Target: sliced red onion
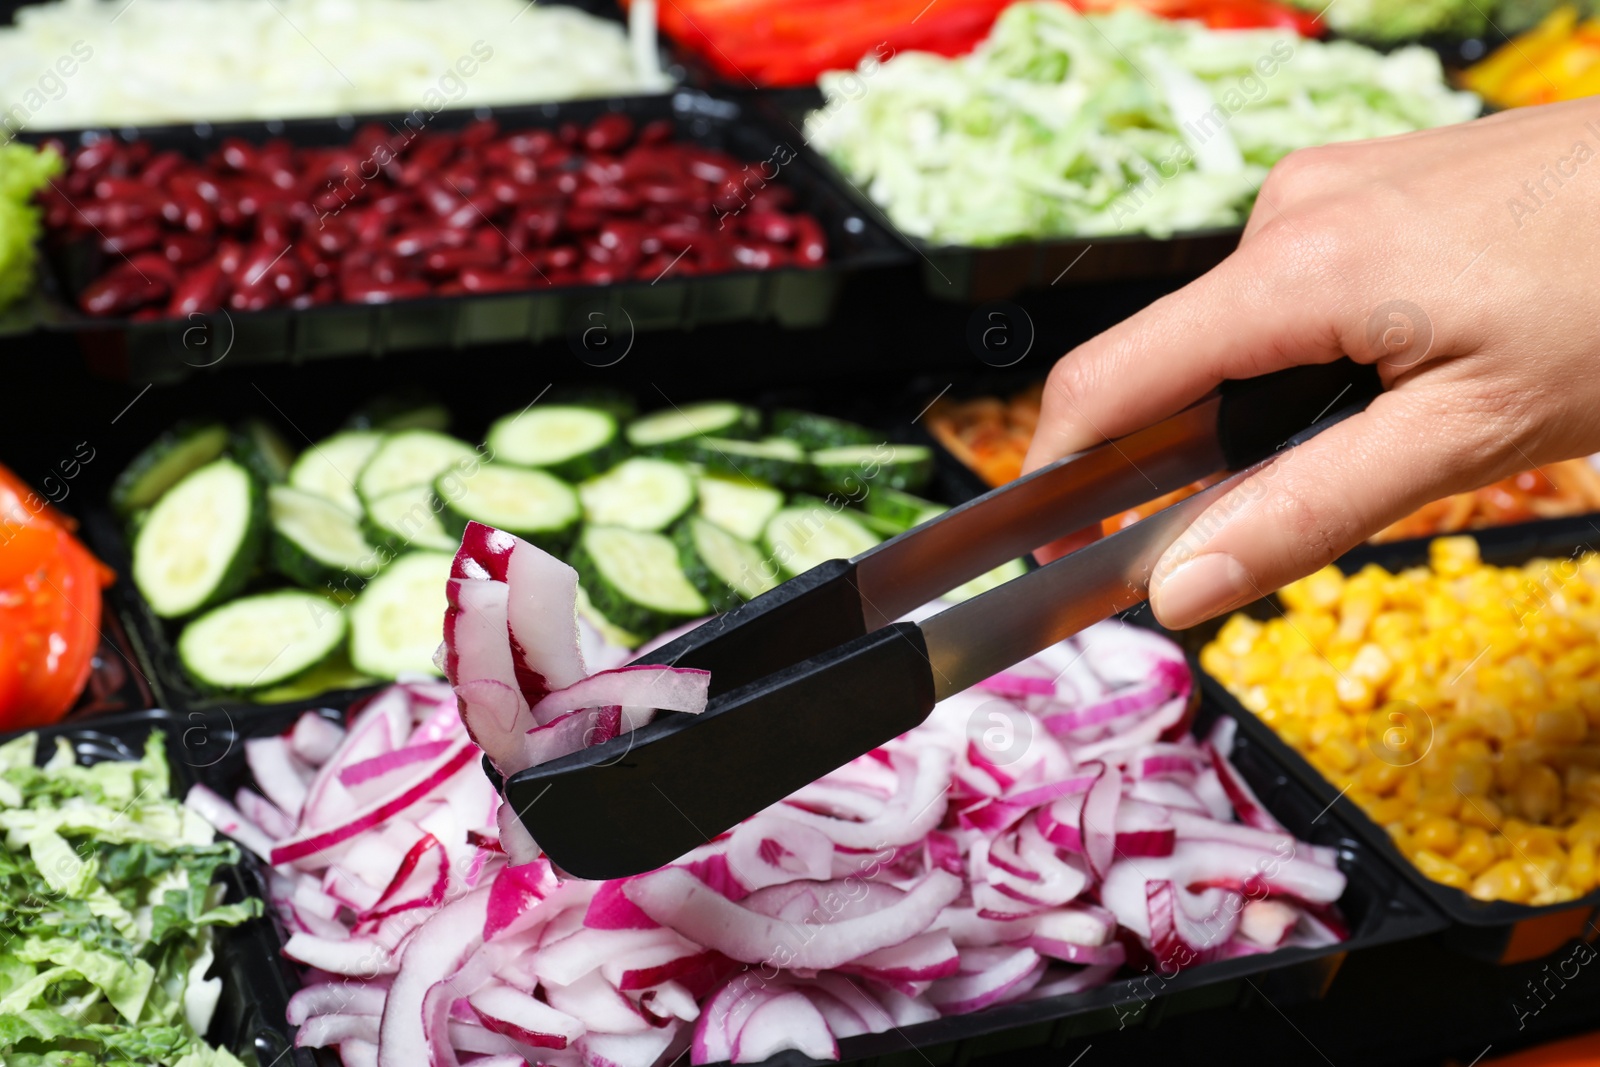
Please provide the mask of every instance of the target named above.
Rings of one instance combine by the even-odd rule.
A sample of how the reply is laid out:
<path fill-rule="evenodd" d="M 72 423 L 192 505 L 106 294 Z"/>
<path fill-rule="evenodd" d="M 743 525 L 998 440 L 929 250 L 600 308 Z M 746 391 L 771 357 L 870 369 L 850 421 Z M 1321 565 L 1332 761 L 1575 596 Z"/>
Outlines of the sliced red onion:
<path fill-rule="evenodd" d="M 508 615 L 509 635 L 517 654 L 520 682 L 531 705 L 546 692 L 562 690 L 582 681 L 588 674 L 582 653 L 576 613 L 578 574 L 569 566 L 523 540 L 513 537 L 505 568 L 505 580 L 509 590 Z M 536 684 L 544 691 L 536 694 L 532 685 Z"/>
<path fill-rule="evenodd" d="M 298 819 L 307 794 L 307 784 L 311 777 L 309 769 L 296 758 L 286 737 L 248 738 L 244 743 L 246 761 L 258 788 L 281 810 L 292 819 Z"/>
<path fill-rule="evenodd" d="M 532 706 L 532 714 L 540 724 L 548 723 L 563 714 L 581 709 L 611 705 L 636 707 L 696 714 L 704 710 L 707 702 L 710 673 L 704 670 L 654 665 L 635 665 L 599 672 L 562 689 L 551 692 Z"/>
<path fill-rule="evenodd" d="M 540 984 L 550 1006 L 580 1020 L 589 1031 L 616 1034 L 644 1033 L 653 1029 L 650 1022 L 638 1009 L 633 1001 L 613 987 L 598 972 L 591 972 L 568 985 Z"/>
<path fill-rule="evenodd" d="M 893 986 L 905 992 L 907 984 L 927 982 L 956 975 L 959 965 L 959 954 L 948 933 L 943 931 L 927 931 L 900 944 L 866 954 L 839 968 L 842 972 L 862 975 Z"/>
<path fill-rule="evenodd" d="M 1049 677 L 1026 674 L 1016 671 L 1005 671 L 979 682 L 976 688 L 1008 697 L 1019 698 L 1036 695 L 1054 696 L 1056 692 L 1055 681 Z"/>
<path fill-rule="evenodd" d="M 376 1046 L 379 1035 L 379 1022 L 377 1016 L 330 1013 L 317 1015 L 307 1019 L 299 1026 L 295 1036 L 295 1046 L 301 1048 L 321 1048 L 356 1040 Z"/>
<path fill-rule="evenodd" d="M 942 871 L 931 871 L 897 903 L 860 918 L 837 921 L 825 925 L 794 923 L 765 916 L 727 900 L 684 870 L 669 868 L 630 880 L 623 892 L 651 918 L 676 930 L 693 941 L 744 962 L 757 963 L 780 957 L 781 965 L 808 970 L 840 966 L 865 953 L 902 942 L 927 927 L 939 910 L 954 900 L 961 890 L 961 880 Z"/>
<path fill-rule="evenodd" d="M 1008 950 L 968 949 L 962 953 L 963 970 L 972 969 L 936 983 L 927 991 L 928 1000 L 944 1014 L 951 1015 L 977 1011 L 1025 994 L 1043 973 L 1039 955 L 1030 948 L 1022 947 Z"/>
<path fill-rule="evenodd" d="M 831 876 L 835 843 L 820 829 L 783 816 L 763 814 L 748 820 L 733 830 L 726 843 L 726 855 L 730 867 L 750 891 L 801 880 L 823 881 Z"/>
<path fill-rule="evenodd" d="M 245 818 L 240 812 L 219 795 L 205 786 L 197 784 L 185 795 L 184 806 L 193 811 L 218 831 L 228 836 L 257 856 L 270 863 L 273 850 L 272 839 L 259 827 Z"/>
<path fill-rule="evenodd" d="M 1248 785 L 1236 772 L 1229 761 L 1208 744 L 1208 752 L 1212 758 L 1214 772 L 1241 822 L 1250 827 L 1286 835 L 1288 831 L 1276 820 L 1254 794 Z"/>
<path fill-rule="evenodd" d="M 270 838 L 280 838 L 291 835 L 295 829 L 295 821 L 259 793 L 246 787 L 236 791 L 234 800 L 239 812 L 250 822 L 255 824 Z"/>
<path fill-rule="evenodd" d="M 294 755 L 310 766 L 319 766 L 332 757 L 344 739 L 345 731 L 343 727 L 314 711 L 307 711 L 297 719 L 290 733 L 290 745 Z"/>
<path fill-rule="evenodd" d="M 589 1034 L 579 1043 L 583 1067 L 649 1067 L 670 1059 L 669 1055 L 676 1037 L 671 1031 L 654 1030 L 638 1034 Z"/>
<path fill-rule="evenodd" d="M 326 982 L 301 988 L 289 1000 L 286 1012 L 286 1020 L 290 1025 L 299 1026 L 310 1017 L 336 1013 L 377 1017 L 381 1015 L 388 990 L 387 985 L 379 982 Z"/>
<path fill-rule="evenodd" d="M 838 1059 L 838 1047 L 824 1017 L 802 992 L 792 991 L 773 997 L 754 1009 L 739 1029 L 732 1045 L 730 1060 L 734 1063 L 759 1063 L 782 1051 L 792 1049 L 814 1059 Z"/>
<path fill-rule="evenodd" d="M 521 991 L 502 984 L 494 983 L 477 990 L 466 999 L 486 1029 L 535 1048 L 563 1049 L 586 1032 L 585 1024 Z"/>
<path fill-rule="evenodd" d="M 435 985 L 451 977 L 481 942 L 489 893 L 485 889 L 472 892 L 435 912 L 409 941 L 385 1005 L 380 1032 L 380 1067 L 438 1067 L 455 1063 L 445 1028 L 447 1004 L 424 1011 L 429 992 Z"/>

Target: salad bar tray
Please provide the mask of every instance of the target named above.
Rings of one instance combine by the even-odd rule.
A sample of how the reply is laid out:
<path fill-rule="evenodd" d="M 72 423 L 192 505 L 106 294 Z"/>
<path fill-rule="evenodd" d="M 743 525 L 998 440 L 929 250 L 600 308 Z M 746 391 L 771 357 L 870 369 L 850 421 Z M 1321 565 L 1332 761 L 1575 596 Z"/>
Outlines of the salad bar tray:
<path fill-rule="evenodd" d="M 148 144 L 142 151 L 200 161 L 228 149 L 253 166 L 257 156 L 316 148 L 360 157 L 356 170 L 303 204 L 283 203 L 289 219 L 306 218 L 301 238 L 287 224 L 248 285 L 276 287 L 278 274 L 318 277 L 310 246 L 328 240 L 336 215 L 402 210 L 400 193 L 387 193 L 376 207 L 365 207 L 368 173 L 397 173 L 382 138 L 393 129 L 404 150 L 417 155 L 472 128 L 469 138 L 525 132 L 530 139 L 580 138 L 602 118 L 606 129 L 671 130 L 663 149 L 706 155 L 706 165 L 679 163 L 681 181 L 721 182 L 715 203 L 707 198 L 704 237 L 666 225 L 658 235 L 628 214 L 651 197 L 680 195 L 649 175 L 634 194 L 622 182 L 593 199 L 622 205 L 615 239 L 603 228 L 592 242 L 547 247 L 549 235 L 511 236 L 495 196 L 561 196 L 585 157 L 558 145 L 534 186 L 457 196 L 478 176 L 445 171 L 458 188 L 430 194 L 461 204 L 449 223 L 530 245 L 506 261 L 510 278 L 467 267 L 455 281 L 430 282 L 402 272 L 401 283 L 344 279 L 344 293 L 372 293 L 339 303 L 330 277 L 319 295 L 312 284 L 298 301 L 268 297 L 186 311 L 163 298 L 132 313 L 117 311 L 117 271 L 149 285 L 144 251 L 115 254 L 129 231 L 110 232 L 99 214 L 85 218 L 79 207 L 101 210 L 110 221 L 145 194 L 103 181 L 91 188 L 112 197 L 103 205 L 81 190 L 58 207 L 47 247 L 43 327 L 75 333 L 95 358 L 137 380 L 173 380 L 222 362 L 256 363 L 565 338 L 579 358 L 601 368 L 621 358 L 637 332 L 743 321 L 770 321 L 784 327 L 813 327 L 829 321 L 840 285 L 866 271 L 909 263 L 905 247 L 832 185 L 795 141 L 753 116 L 746 104 L 686 90 L 666 95 L 438 112 L 417 129 L 418 114 L 209 125 L 31 135 L 33 141 L 70 139 L 83 146 L 107 137 Z M 661 244 L 645 260 L 610 260 L 618 240 Z M 505 216 L 524 228 L 544 225 L 537 204 Z M 412 231 L 399 231 L 375 245 L 378 256 L 414 254 L 394 243 Z M 276 210 L 271 199 L 295 200 L 264 187 L 259 208 L 240 200 L 247 212 Z M 78 309 L 87 292 L 114 310 L 95 316 Z M 616 167 L 604 134 L 593 165 Z M 763 236 L 746 236 L 751 226 L 776 220 Z M 445 253 L 462 242 L 441 233 Z M 762 245 L 767 236 L 793 244 Z M 208 232 L 204 213 L 194 223 Z"/>
<path fill-rule="evenodd" d="M 1600 889 L 1568 902 L 1535 906 L 1506 901 L 1483 901 L 1427 877 L 1394 843 L 1389 834 L 1294 748 L 1239 702 L 1223 683 L 1200 667 L 1199 650 L 1216 636 L 1223 621 L 1218 619 L 1170 636 L 1184 647 L 1206 700 L 1239 723 L 1240 736 L 1248 738 L 1322 804 L 1326 804 L 1376 858 L 1397 871 L 1451 924 L 1446 936 L 1451 945 L 1476 957 L 1510 963 L 1542 956 L 1574 938 L 1592 939 Z M 1471 532 L 1485 563 L 1503 566 L 1518 565 L 1536 558 L 1567 559 L 1592 546 L 1597 535 L 1594 516 L 1576 516 Z M 1375 563 L 1391 573 L 1428 563 L 1430 538 L 1360 546 L 1335 562 L 1347 576 Z M 1254 618 L 1267 619 L 1283 613 L 1276 595 L 1240 610 Z"/>

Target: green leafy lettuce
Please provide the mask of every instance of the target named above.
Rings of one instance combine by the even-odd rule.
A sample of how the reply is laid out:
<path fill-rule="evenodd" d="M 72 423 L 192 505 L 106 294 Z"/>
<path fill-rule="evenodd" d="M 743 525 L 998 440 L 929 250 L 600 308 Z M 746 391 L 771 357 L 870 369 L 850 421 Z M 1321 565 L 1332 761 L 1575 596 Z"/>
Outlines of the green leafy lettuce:
<path fill-rule="evenodd" d="M 0 309 L 30 290 L 33 281 L 34 247 L 40 231 L 39 209 L 32 202 L 33 195 L 61 169 L 61 160 L 54 152 L 38 150 L 29 145 L 14 143 L 0 145 Z"/>
<path fill-rule="evenodd" d="M 213 880 L 219 868 L 239 860 L 235 845 L 216 841 L 210 826 L 172 799 L 161 734 L 152 734 L 141 759 L 80 765 L 64 740 L 41 767 L 36 760 L 37 735 L 29 734 L 0 746 L 0 1054 L 0 1064 L 18 1067 L 240 1067 L 233 1055 L 208 1045 L 203 1036 L 221 990 L 220 979 L 204 977 L 212 962 L 212 930 L 260 915 L 260 901 L 225 904 Z"/>

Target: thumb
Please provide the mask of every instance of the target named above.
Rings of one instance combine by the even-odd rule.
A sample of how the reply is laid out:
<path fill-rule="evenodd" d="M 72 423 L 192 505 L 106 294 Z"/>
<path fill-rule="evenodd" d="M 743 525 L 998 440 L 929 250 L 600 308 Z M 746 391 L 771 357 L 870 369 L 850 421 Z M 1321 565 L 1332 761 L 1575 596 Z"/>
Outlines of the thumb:
<path fill-rule="evenodd" d="M 1207 509 L 1164 554 L 1152 574 L 1150 603 L 1161 623 L 1172 629 L 1183 629 L 1259 598 L 1323 567 L 1379 530 L 1425 504 L 1468 485 L 1484 485 L 1503 475 L 1505 442 L 1488 439 L 1488 420 L 1468 407 L 1414 390 L 1383 393 L 1367 409 L 1269 461 Z"/>

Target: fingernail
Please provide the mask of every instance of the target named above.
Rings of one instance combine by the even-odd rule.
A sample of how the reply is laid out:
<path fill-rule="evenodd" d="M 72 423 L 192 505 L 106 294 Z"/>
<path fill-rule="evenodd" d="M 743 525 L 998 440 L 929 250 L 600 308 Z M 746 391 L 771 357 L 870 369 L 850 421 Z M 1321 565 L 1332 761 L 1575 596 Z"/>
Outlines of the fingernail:
<path fill-rule="evenodd" d="M 1249 573 L 1235 557 L 1227 553 L 1213 552 L 1199 555 L 1176 568 L 1152 591 L 1151 604 L 1161 623 L 1169 629 L 1180 630 L 1194 625 L 1216 614 L 1256 598 L 1256 589 Z"/>

